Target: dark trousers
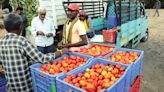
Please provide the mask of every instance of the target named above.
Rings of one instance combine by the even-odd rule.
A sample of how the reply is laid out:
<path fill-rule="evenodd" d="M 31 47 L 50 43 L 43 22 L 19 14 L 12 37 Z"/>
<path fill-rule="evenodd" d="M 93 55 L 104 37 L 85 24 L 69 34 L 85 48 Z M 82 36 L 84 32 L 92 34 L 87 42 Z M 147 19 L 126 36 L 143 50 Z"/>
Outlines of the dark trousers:
<path fill-rule="evenodd" d="M 56 50 L 55 46 L 53 45 L 55 44 L 48 46 L 47 47 L 43 47 L 37 46 L 38 50 L 45 54 L 50 53 L 54 53 Z"/>
<path fill-rule="evenodd" d="M 87 33 L 87 37 L 89 38 L 93 38 L 95 34 L 93 33 L 95 32 L 89 31 Z"/>
<path fill-rule="evenodd" d="M 26 30 L 22 30 L 22 36 L 25 37 L 26 37 Z"/>
<path fill-rule="evenodd" d="M 155 15 L 156 17 L 156 13 L 158 17 L 159 16 L 159 12 L 157 8 L 155 11 L 154 17 Z"/>

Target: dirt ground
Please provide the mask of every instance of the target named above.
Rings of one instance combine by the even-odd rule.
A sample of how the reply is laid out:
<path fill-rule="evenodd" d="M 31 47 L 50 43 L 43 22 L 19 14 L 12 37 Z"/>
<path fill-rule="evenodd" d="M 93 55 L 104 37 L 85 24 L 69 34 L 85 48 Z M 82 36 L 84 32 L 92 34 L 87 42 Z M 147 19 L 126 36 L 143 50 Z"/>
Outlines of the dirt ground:
<path fill-rule="evenodd" d="M 164 52 L 163 54 L 164 48 L 164 10 L 160 10 L 160 17 L 153 17 L 154 13 L 155 10 L 146 10 L 149 15 L 149 34 L 149 40 L 147 42 L 141 43 L 137 46 L 137 50 L 138 49 L 144 50 L 145 54 L 144 55 L 143 72 L 143 77 L 141 83 L 141 87 L 140 92 L 164 92 Z"/>

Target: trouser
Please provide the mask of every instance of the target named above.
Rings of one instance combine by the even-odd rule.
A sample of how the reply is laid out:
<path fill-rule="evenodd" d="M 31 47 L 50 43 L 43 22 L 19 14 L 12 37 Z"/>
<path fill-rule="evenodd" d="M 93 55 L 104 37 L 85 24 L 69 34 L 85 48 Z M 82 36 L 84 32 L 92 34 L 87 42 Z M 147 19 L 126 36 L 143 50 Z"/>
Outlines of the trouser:
<path fill-rule="evenodd" d="M 26 37 L 26 30 L 24 30 L 26 29 L 22 30 L 22 36 L 25 37 Z"/>
<path fill-rule="evenodd" d="M 155 11 L 154 17 L 156 14 L 159 16 L 159 12 L 157 8 Z"/>
<path fill-rule="evenodd" d="M 45 54 L 50 53 L 54 53 L 56 50 L 55 46 L 53 45 L 55 44 L 48 46 L 47 47 L 43 47 L 37 46 L 38 50 Z"/>
<path fill-rule="evenodd" d="M 89 38 L 93 38 L 95 34 L 93 31 L 88 30 L 87 33 L 87 37 Z"/>

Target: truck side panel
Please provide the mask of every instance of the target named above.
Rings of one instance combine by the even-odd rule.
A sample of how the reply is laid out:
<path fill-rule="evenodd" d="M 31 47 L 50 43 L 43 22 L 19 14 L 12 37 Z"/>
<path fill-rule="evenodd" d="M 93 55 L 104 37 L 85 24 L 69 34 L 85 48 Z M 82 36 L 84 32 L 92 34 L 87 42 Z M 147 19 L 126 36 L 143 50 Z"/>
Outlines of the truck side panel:
<path fill-rule="evenodd" d="M 120 27 L 118 26 L 120 28 L 120 32 L 119 32 L 117 37 L 117 41 L 116 45 L 120 47 L 129 43 L 130 42 L 132 42 L 133 47 L 139 42 L 144 35 L 147 28 L 147 18 L 146 20 L 144 16 L 143 19 L 140 14 L 140 8 L 138 8 L 138 5 L 134 3 L 132 4 L 130 4 L 130 6 L 127 4 L 120 4 L 122 5 L 121 8 L 122 8 L 121 13 L 121 21 L 120 19 L 121 24 Z"/>

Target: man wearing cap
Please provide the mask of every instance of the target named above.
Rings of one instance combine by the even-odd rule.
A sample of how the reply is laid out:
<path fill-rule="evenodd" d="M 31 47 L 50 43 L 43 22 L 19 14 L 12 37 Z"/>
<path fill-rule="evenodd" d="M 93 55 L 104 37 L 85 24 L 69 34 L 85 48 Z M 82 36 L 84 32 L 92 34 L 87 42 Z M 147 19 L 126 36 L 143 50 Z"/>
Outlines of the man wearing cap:
<path fill-rule="evenodd" d="M 77 16 L 79 12 L 79 6 L 77 4 L 73 3 L 72 3 L 67 7 L 68 9 L 67 15 L 68 19 L 65 24 L 63 29 L 63 33 L 62 40 L 58 45 L 59 48 L 68 48 L 73 51 L 76 51 L 81 49 L 79 48 L 88 44 L 88 39 L 86 35 L 86 31 L 84 26 Z"/>
<path fill-rule="evenodd" d="M 25 37 L 26 35 L 26 29 L 25 31 L 27 24 L 27 18 L 25 14 L 23 12 L 23 7 L 18 6 L 16 10 L 16 13 L 21 16 L 23 21 L 21 25 L 21 35 Z"/>
<path fill-rule="evenodd" d="M 87 36 L 88 38 L 92 38 L 93 37 L 95 33 L 94 34 L 94 30 L 91 18 L 88 17 L 87 13 L 88 12 L 84 10 L 80 10 L 79 13 L 79 18 L 80 20 L 83 24 L 84 25 L 87 32 Z"/>

